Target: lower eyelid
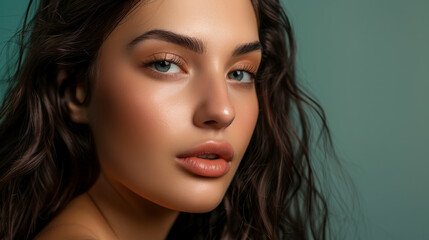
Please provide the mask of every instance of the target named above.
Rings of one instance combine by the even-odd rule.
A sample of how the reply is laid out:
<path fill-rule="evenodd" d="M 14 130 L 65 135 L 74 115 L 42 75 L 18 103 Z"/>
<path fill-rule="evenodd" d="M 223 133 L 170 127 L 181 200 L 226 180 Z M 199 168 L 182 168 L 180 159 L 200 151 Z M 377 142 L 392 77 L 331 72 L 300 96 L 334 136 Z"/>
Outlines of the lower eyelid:
<path fill-rule="evenodd" d="M 147 69 L 145 70 L 146 74 L 147 74 L 151 77 L 157 79 L 165 80 L 183 78 L 181 77 L 185 77 L 185 75 L 183 72 L 169 73 L 164 73 L 157 71 L 154 69 L 150 67 L 144 69 Z"/>

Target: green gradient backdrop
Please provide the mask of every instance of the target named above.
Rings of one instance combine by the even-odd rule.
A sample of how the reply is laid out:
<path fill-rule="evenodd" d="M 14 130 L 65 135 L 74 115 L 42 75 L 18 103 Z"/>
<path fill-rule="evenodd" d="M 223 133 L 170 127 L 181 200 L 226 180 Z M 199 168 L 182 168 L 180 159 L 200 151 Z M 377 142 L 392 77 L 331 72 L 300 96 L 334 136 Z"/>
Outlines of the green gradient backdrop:
<path fill-rule="evenodd" d="M 307 82 L 309 88 L 325 108 L 340 156 L 346 160 L 346 164 L 358 187 L 361 194 L 362 210 L 366 217 L 366 227 L 358 226 L 360 236 L 364 239 L 429 239 L 429 189 L 427 185 L 429 181 L 429 92 L 429 0 L 411 0 L 407 1 L 391 0 L 306 0 L 283 0 L 285 7 L 295 29 L 298 43 L 298 75 Z M 1 48 L 13 33 L 21 20 L 27 1 L 21 0 L 12 1 L 0 0 L 0 42 Z M 0 67 L 5 65 L 4 50 L 0 60 Z"/>
<path fill-rule="evenodd" d="M 286 0 L 284 2 L 297 34 L 299 57 L 298 63 L 299 75 L 310 83 L 311 88 L 326 110 L 335 140 L 341 156 L 351 163 L 355 168 L 349 169 L 361 192 L 363 209 L 367 218 L 368 229 L 361 228 L 364 239 L 429 239 L 429 172 L 429 0 L 342 0 L 310 1 Z"/>

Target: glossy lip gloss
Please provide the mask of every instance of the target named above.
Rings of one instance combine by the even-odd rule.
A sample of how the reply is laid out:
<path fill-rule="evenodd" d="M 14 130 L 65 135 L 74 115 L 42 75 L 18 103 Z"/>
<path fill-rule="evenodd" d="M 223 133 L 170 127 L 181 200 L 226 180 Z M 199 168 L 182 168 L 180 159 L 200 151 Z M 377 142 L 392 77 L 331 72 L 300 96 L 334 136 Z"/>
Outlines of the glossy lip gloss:
<path fill-rule="evenodd" d="M 220 177 L 224 175 L 229 171 L 230 167 L 230 163 L 232 160 L 234 153 L 232 146 L 228 142 L 224 141 L 209 141 L 199 144 L 188 151 L 178 154 L 176 158 L 176 162 L 182 167 L 186 170 L 194 174 L 205 177 Z M 207 156 L 216 157 L 213 159 L 206 159 Z"/>

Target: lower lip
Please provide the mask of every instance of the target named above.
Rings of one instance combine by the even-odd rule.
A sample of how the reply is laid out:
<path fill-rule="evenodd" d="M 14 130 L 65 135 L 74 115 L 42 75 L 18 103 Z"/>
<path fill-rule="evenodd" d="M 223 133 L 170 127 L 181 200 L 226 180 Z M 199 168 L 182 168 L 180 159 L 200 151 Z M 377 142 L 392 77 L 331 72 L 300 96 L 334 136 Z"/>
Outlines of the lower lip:
<path fill-rule="evenodd" d="M 230 167 L 230 163 L 223 159 L 219 159 L 209 160 L 196 157 L 188 157 L 186 158 L 176 158 L 179 165 L 188 171 L 197 175 L 207 177 L 220 177 L 224 175 L 229 171 Z"/>

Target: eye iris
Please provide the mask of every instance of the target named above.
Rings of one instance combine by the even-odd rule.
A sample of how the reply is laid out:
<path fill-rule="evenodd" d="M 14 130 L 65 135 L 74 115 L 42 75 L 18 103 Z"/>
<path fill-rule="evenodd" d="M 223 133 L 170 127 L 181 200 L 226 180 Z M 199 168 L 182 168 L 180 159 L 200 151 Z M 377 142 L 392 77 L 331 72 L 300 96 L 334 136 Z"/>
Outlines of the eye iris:
<path fill-rule="evenodd" d="M 158 71 L 162 72 L 166 72 L 170 69 L 171 65 L 171 63 L 167 61 L 163 60 L 165 61 L 161 61 L 154 64 L 155 69 Z"/>
<path fill-rule="evenodd" d="M 237 80 L 242 80 L 243 78 L 243 71 L 235 71 L 233 72 L 232 73 L 232 77 Z"/>

